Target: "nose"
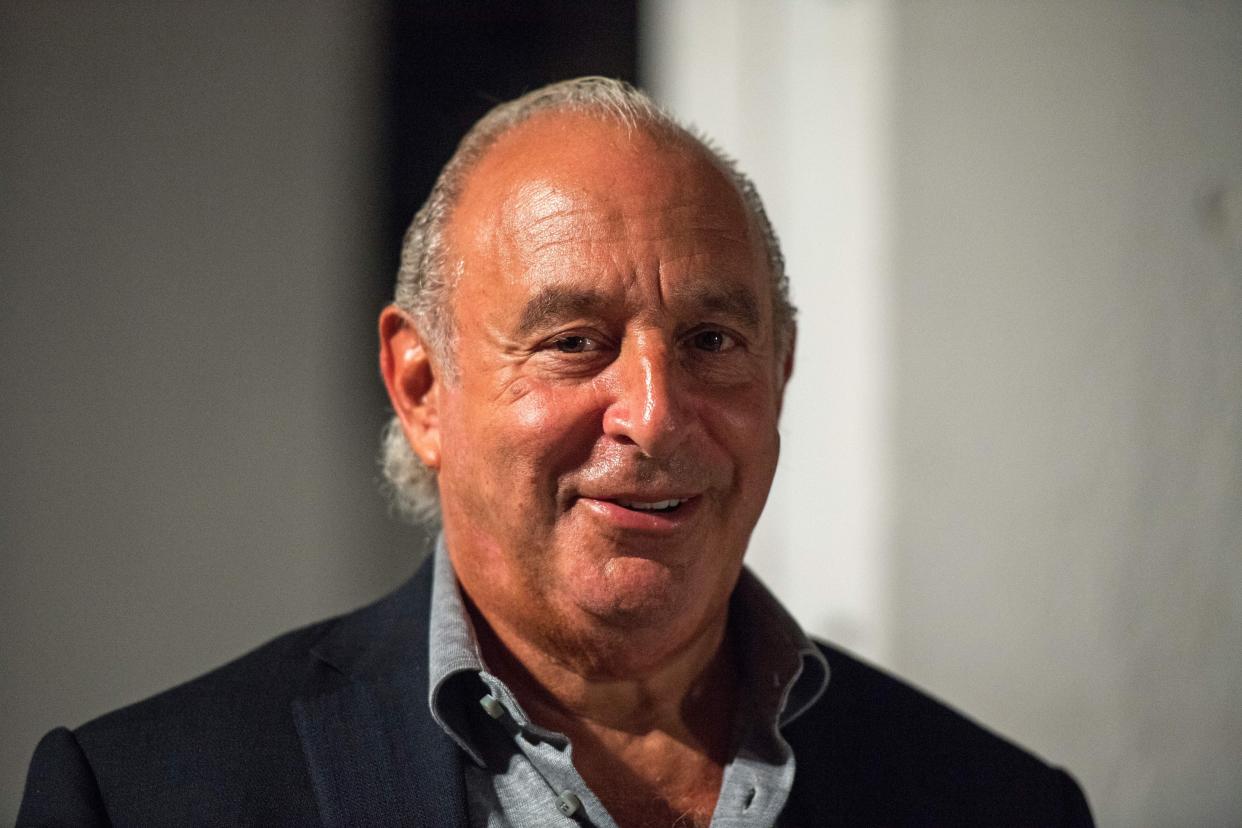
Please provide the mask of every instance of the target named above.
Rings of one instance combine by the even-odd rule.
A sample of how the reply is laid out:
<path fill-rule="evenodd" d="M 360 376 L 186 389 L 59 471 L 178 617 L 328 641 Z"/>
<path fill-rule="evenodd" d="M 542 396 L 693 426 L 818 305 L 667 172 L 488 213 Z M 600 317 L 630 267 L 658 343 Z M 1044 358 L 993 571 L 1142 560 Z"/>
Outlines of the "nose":
<path fill-rule="evenodd" d="M 618 441 L 635 445 L 647 456 L 658 458 L 669 456 L 686 437 L 690 420 L 686 384 L 688 378 L 681 375 L 673 353 L 665 343 L 648 339 L 637 339 L 628 344 L 613 364 L 614 372 L 611 398 L 604 414 L 604 433 Z"/>

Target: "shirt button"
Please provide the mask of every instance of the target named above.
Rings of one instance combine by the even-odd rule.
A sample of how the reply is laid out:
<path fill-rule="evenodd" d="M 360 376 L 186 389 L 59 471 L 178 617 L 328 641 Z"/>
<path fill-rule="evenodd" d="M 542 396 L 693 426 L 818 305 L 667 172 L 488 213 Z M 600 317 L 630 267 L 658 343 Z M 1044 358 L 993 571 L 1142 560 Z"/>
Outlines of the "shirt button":
<path fill-rule="evenodd" d="M 581 801 L 573 792 L 566 790 L 559 795 L 557 799 L 557 806 L 559 811 L 567 817 L 573 817 L 581 808 Z"/>
<path fill-rule="evenodd" d="M 487 694 L 480 699 L 480 704 L 489 716 L 494 719 L 501 719 L 505 714 L 505 710 L 503 706 L 494 696 Z"/>

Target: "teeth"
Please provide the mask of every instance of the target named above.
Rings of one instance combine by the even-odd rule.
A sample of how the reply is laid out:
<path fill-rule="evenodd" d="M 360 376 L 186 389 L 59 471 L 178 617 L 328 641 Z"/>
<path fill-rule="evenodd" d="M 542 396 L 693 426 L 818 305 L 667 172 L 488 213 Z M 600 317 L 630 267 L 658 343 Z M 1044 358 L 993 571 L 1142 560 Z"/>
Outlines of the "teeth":
<path fill-rule="evenodd" d="M 642 502 L 618 501 L 624 507 L 635 510 L 648 511 L 667 510 L 680 505 L 685 500 L 677 499 L 672 499 L 655 502 L 646 503 Z"/>

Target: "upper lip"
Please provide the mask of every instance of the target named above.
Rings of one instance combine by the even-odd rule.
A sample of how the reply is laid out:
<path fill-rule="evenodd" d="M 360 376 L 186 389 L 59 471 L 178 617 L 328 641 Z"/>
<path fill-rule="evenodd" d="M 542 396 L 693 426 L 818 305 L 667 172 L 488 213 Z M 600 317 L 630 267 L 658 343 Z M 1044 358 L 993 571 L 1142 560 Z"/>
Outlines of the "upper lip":
<path fill-rule="evenodd" d="M 656 503 L 672 500 L 685 501 L 696 497 L 698 493 L 685 492 L 649 491 L 626 491 L 624 492 L 594 493 L 584 492 L 580 493 L 579 497 L 605 501 L 639 503 L 647 504 Z"/>

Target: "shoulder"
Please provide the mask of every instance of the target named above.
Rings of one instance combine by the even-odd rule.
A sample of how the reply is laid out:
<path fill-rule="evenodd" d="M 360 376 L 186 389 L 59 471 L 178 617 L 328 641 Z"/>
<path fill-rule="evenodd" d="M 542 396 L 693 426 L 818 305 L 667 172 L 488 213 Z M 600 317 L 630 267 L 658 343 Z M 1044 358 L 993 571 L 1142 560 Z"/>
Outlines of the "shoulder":
<path fill-rule="evenodd" d="M 100 802 L 111 816 L 154 824 L 194 824 L 202 821 L 239 822 L 242 814 L 262 813 L 264 800 L 278 804 L 291 819 L 311 818 L 317 810 L 300 755 L 300 743 L 290 711 L 292 700 L 308 689 L 338 680 L 326 666 L 310 655 L 311 646 L 338 622 L 328 621 L 288 633 L 225 665 L 195 679 L 86 723 L 73 731 L 55 731 L 41 743 L 31 767 L 26 798 L 31 799 L 39 777 L 54 790 L 60 779 L 91 779 Z"/>
<path fill-rule="evenodd" d="M 338 617 L 286 633 L 226 664 L 184 683 L 90 721 L 77 729 L 74 733 L 90 755 L 94 747 L 106 751 L 130 743 L 148 741 L 157 737 L 167 744 L 177 744 L 180 737 L 202 737 L 217 733 L 230 724 L 237 726 L 269 720 L 295 697 L 309 688 L 332 680 L 332 671 L 312 655 L 315 643 L 342 621 Z"/>
<path fill-rule="evenodd" d="M 288 761 L 290 751 L 300 750 L 288 710 L 292 698 L 324 669 L 308 656 L 308 647 L 334 623 L 326 622 L 286 634 L 234 661 L 193 680 L 93 720 L 73 731 L 58 727 L 42 739 L 30 763 L 18 824 L 105 825 L 117 820 L 143 824 L 235 824 L 262 799 L 264 787 L 273 786 L 283 793 L 275 797 L 293 818 L 314 816 L 315 804 L 300 761 Z"/>
<path fill-rule="evenodd" d="M 356 611 L 291 631 L 204 675 L 93 720 L 71 731 L 59 727 L 41 741 L 30 767 L 22 814 L 44 813 L 42 799 L 65 799 L 70 789 L 80 792 L 79 800 L 98 800 L 109 814 L 157 824 L 237 824 L 268 813 L 268 824 L 298 824 L 315 820 L 316 808 L 294 708 L 300 701 L 325 695 L 351 682 L 357 662 L 375 657 L 376 641 L 394 649 L 405 647 L 426 627 L 414 622 L 420 602 L 418 576 L 395 592 Z M 398 626 L 407 639 L 385 640 Z M 59 801 L 50 813 L 61 813 Z"/>
<path fill-rule="evenodd" d="M 285 633 L 222 666 L 147 699 L 105 715 L 78 728 L 74 733 L 88 751 L 132 743 L 144 735 L 175 745 L 190 737 L 196 745 L 217 740 L 222 732 L 255 733 L 248 728 L 288 718 L 290 705 L 296 700 L 333 691 L 359 672 L 402 668 L 418 659 L 410 652 L 426 639 L 428 568 L 423 566 L 413 578 L 391 593 L 359 609 Z"/>
<path fill-rule="evenodd" d="M 1068 775 L 918 689 L 834 647 L 819 644 L 830 666 L 830 684 L 815 705 L 789 726 L 786 734 L 794 748 L 798 764 L 794 800 L 804 816 L 816 812 L 816 824 L 825 824 L 822 813 L 834 813 L 841 824 L 908 823 L 1090 825 L 1090 817 L 1080 789 Z"/>

